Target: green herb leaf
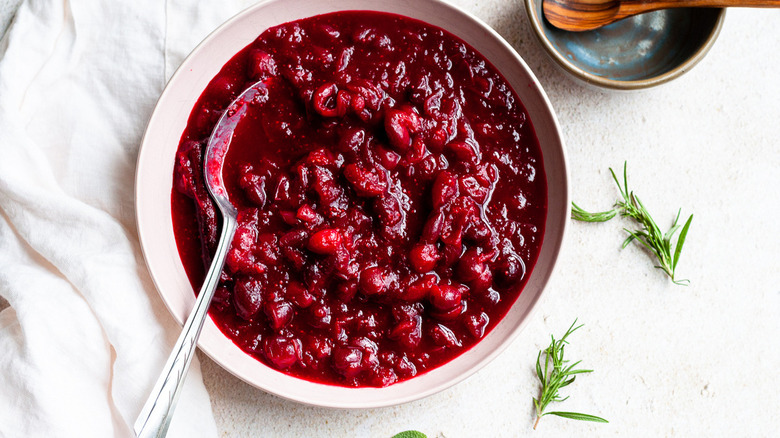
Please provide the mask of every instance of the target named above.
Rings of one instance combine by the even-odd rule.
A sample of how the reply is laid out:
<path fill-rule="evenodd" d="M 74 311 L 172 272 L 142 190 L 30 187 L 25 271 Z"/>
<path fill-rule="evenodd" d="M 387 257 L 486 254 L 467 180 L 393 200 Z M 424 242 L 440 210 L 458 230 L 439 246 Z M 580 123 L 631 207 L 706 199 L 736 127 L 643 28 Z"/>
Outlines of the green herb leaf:
<path fill-rule="evenodd" d="M 682 229 L 678 238 L 677 244 L 674 255 L 674 260 L 672 268 L 673 273 L 678 263 L 680 254 L 682 250 L 684 242 L 688 232 L 688 230 L 692 221 L 693 215 L 691 215 L 686 222 Z"/>
<path fill-rule="evenodd" d="M 613 210 L 603 212 L 591 213 L 572 203 L 572 219 L 589 222 L 601 222 L 609 220 L 617 214 L 634 219 L 641 227 L 635 230 L 624 229 L 628 234 L 621 247 L 626 248 L 632 241 L 637 241 L 655 257 L 659 263 L 656 268 L 663 270 L 676 285 L 689 285 L 689 280 L 675 280 L 675 273 L 677 265 L 693 216 L 690 216 L 680 232 L 675 247 L 674 253 L 672 253 L 672 240 L 680 227 L 678 223 L 681 211 L 679 209 L 675 219 L 667 233 L 662 233 L 660 228 L 644 206 L 638 196 L 629 190 L 627 176 L 627 163 L 624 163 L 623 181 L 622 185 L 612 168 L 608 168 L 623 199 L 616 202 Z"/>
<path fill-rule="evenodd" d="M 576 204 L 572 202 L 571 217 L 572 219 L 585 222 L 605 222 L 613 218 L 618 213 L 618 209 L 614 209 L 607 211 L 594 213 L 590 213 L 584 210 Z"/>
<path fill-rule="evenodd" d="M 581 361 L 577 361 L 570 365 L 568 360 L 564 359 L 564 351 L 568 336 L 581 327 L 576 325 L 576 319 L 561 339 L 557 341 L 552 335 L 550 345 L 545 349 L 540 351 L 537 357 L 536 371 L 542 387 L 539 398 L 533 399 L 537 417 L 534 427 L 535 430 L 542 416 L 547 415 L 555 415 L 567 418 L 579 420 L 608 422 L 602 418 L 586 414 L 567 412 L 544 412 L 550 402 L 564 402 L 569 396 L 562 398 L 557 391 L 573 383 L 577 374 L 589 373 L 593 371 L 588 369 L 574 369 Z M 545 356 L 544 366 L 541 365 L 541 356 L 543 352 Z"/>
<path fill-rule="evenodd" d="M 607 420 L 600 417 L 595 416 L 586 414 L 570 412 L 565 412 L 555 411 L 542 414 L 545 415 L 554 415 L 570 419 L 580 420 L 585 421 L 589 421 L 605 423 L 609 423 Z"/>
<path fill-rule="evenodd" d="M 428 437 L 424 434 L 418 431 L 413 430 L 409 430 L 407 431 L 401 432 L 393 436 L 392 438 L 426 438 Z"/>

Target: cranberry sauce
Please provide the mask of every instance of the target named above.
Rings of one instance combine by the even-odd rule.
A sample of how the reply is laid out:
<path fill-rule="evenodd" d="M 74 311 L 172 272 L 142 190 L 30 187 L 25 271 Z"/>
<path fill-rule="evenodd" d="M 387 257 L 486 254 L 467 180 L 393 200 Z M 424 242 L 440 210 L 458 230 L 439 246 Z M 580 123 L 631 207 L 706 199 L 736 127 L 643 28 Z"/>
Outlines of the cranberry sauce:
<path fill-rule="evenodd" d="M 307 380 L 346 386 L 385 386 L 410 378 L 449 361 L 475 344 L 499 322 L 519 295 L 540 251 L 546 214 L 546 182 L 539 145 L 521 102 L 502 76 L 475 50 L 445 31 L 405 17 L 371 12 L 342 12 L 296 21 L 269 29 L 227 63 L 208 86 L 193 109 L 177 153 L 172 199 L 175 233 L 180 254 L 194 287 L 200 284 L 217 240 L 219 221 L 202 179 L 202 153 L 210 132 L 228 103 L 255 81 L 264 80 L 268 91 L 255 101 L 237 129 L 225 162 L 224 176 L 231 199 L 239 210 L 239 224 L 211 310 L 212 319 L 242 350 L 275 369 Z"/>

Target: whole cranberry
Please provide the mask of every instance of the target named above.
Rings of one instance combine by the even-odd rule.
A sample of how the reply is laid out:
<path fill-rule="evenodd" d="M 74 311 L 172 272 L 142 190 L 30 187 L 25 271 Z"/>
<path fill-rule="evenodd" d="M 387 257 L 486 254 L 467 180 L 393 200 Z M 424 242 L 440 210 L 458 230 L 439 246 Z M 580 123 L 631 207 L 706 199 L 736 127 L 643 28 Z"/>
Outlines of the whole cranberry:
<path fill-rule="evenodd" d="M 287 247 L 291 247 L 298 248 L 302 247 L 304 242 L 308 239 L 309 233 L 307 230 L 301 229 L 295 229 L 297 230 L 292 230 L 282 235 L 280 239 L 280 244 L 282 248 Z"/>
<path fill-rule="evenodd" d="M 207 90 L 211 96 L 212 99 L 224 101 L 225 103 L 229 103 L 236 96 L 238 86 L 234 78 L 224 76 L 218 78 L 210 83 Z"/>
<path fill-rule="evenodd" d="M 448 322 L 457 320 L 467 309 L 467 302 L 464 301 L 458 304 L 454 307 L 448 310 L 441 310 L 433 309 L 430 313 L 431 316 L 439 320 Z"/>
<path fill-rule="evenodd" d="M 479 164 L 479 158 L 478 147 L 469 142 L 463 141 L 454 141 L 446 144 L 446 149 L 447 149 L 453 152 L 459 161 L 472 164 Z"/>
<path fill-rule="evenodd" d="M 331 325 L 332 317 L 331 308 L 323 302 L 316 302 L 308 308 L 309 320 L 309 324 L 316 328 L 324 328 Z"/>
<path fill-rule="evenodd" d="M 331 357 L 333 368 L 343 376 L 349 378 L 355 377 L 363 371 L 363 351 L 360 349 L 355 347 L 339 345 L 333 348 Z"/>
<path fill-rule="evenodd" d="M 318 254 L 335 254 L 341 244 L 342 236 L 339 230 L 330 228 L 326 228 L 315 233 L 309 238 L 308 247 L 310 250 Z"/>
<path fill-rule="evenodd" d="M 265 358 L 278 369 L 284 369 L 288 368 L 301 360 L 301 340 L 294 338 L 290 338 L 279 336 L 274 336 L 269 338 L 265 338 L 263 342 L 263 351 Z"/>
<path fill-rule="evenodd" d="M 503 287 L 509 287 L 522 280 L 525 275 L 525 265 L 520 257 L 516 254 L 509 254 L 499 261 L 495 274 L 495 280 L 498 286 Z"/>
<path fill-rule="evenodd" d="M 478 279 L 483 276 L 485 272 L 490 272 L 487 262 L 489 261 L 493 254 L 480 254 L 476 248 L 468 248 L 462 256 L 458 264 L 458 275 L 461 280 L 467 283 Z"/>
<path fill-rule="evenodd" d="M 266 314 L 270 327 L 275 330 L 278 330 L 287 325 L 292 319 L 294 315 L 294 310 L 291 303 L 283 301 L 276 302 L 267 302 L 264 307 L 264 313 Z"/>
<path fill-rule="evenodd" d="M 425 273 L 434 269 L 438 260 L 441 256 L 435 244 L 417 244 L 411 250 L 409 256 L 410 263 L 415 270 L 420 273 Z"/>
<path fill-rule="evenodd" d="M 415 376 L 417 374 L 417 370 L 414 364 L 405 356 L 403 356 L 394 367 L 397 375 L 406 378 Z"/>
<path fill-rule="evenodd" d="M 454 308 L 460 304 L 464 291 L 469 290 L 462 286 L 441 284 L 433 287 L 430 291 L 429 299 L 431 303 L 437 310 L 446 311 Z"/>
<path fill-rule="evenodd" d="M 359 287 L 362 292 L 367 295 L 375 295 L 383 293 L 388 287 L 390 278 L 385 270 L 379 267 L 372 267 L 365 270 L 360 274 Z"/>
<path fill-rule="evenodd" d="M 233 300 L 238 316 L 245 320 L 251 320 L 259 310 L 262 304 L 262 285 L 261 281 L 253 278 L 243 278 L 234 282 L 233 293 Z"/>
<path fill-rule="evenodd" d="M 421 237 L 423 242 L 428 243 L 434 243 L 441 235 L 443 230 L 445 219 L 444 213 L 440 210 L 438 210 L 430 215 L 423 228 Z"/>

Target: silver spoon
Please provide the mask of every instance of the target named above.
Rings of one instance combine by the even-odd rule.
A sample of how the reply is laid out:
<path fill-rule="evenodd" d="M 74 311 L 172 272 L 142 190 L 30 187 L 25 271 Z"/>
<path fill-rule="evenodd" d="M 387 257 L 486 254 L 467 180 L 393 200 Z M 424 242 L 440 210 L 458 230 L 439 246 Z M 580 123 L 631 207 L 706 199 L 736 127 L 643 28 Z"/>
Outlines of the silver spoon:
<path fill-rule="evenodd" d="M 219 120 L 213 131 L 206 147 L 203 173 L 206 186 L 222 215 L 223 221 L 221 233 L 215 254 L 197 298 L 192 312 L 189 316 L 161 374 L 134 425 L 134 430 L 138 438 L 160 438 L 166 435 L 186 375 L 213 296 L 221 274 L 228 251 L 237 227 L 237 210 L 230 201 L 222 177 L 223 162 L 237 125 L 245 115 L 249 106 L 267 95 L 267 88 L 261 81 L 249 87 L 230 104 Z"/>

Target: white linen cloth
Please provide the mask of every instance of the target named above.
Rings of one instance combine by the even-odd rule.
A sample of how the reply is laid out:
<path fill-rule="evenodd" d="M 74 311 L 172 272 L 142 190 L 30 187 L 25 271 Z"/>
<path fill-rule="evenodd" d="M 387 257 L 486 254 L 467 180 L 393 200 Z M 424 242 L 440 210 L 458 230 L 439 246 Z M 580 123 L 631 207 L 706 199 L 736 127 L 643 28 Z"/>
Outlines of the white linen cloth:
<path fill-rule="evenodd" d="M 149 277 L 140 250 L 135 227 L 133 189 L 136 154 L 145 125 L 164 84 L 187 52 L 215 26 L 241 8 L 242 3 L 142 0 L 108 1 L 25 0 L 0 45 L 0 295 L 11 305 L 0 313 L 0 437 L 133 437 L 132 426 L 163 365 L 180 330 L 163 305 Z M 207 392 L 195 357 L 168 436 L 205 437 L 217 436 Z"/>

